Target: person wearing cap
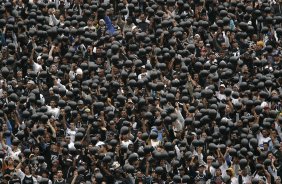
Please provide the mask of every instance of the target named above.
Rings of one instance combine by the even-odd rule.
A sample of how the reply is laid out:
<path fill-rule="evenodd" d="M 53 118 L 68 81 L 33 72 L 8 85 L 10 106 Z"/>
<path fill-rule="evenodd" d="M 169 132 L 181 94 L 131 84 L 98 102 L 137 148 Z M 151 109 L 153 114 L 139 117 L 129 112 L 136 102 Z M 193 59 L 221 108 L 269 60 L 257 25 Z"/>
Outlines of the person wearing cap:
<path fill-rule="evenodd" d="M 221 85 L 220 83 L 219 90 L 220 91 L 216 92 L 216 97 L 217 95 L 218 100 L 223 101 L 221 100 L 226 100 L 226 95 L 224 93 L 225 87 L 226 89 L 225 84 L 222 83 Z"/>
<path fill-rule="evenodd" d="M 205 164 L 200 164 L 198 168 L 198 173 L 194 179 L 195 183 L 198 184 L 205 184 L 211 177 L 211 175 L 209 171 L 207 170 L 206 169 Z"/>

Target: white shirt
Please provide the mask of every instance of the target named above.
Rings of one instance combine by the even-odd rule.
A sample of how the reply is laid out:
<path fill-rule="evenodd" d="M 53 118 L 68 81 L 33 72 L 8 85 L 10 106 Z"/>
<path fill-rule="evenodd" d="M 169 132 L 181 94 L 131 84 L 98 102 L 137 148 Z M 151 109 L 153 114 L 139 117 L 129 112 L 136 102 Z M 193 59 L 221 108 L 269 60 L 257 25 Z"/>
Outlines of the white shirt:
<path fill-rule="evenodd" d="M 133 144 L 134 143 L 130 140 L 126 141 L 122 140 L 124 141 L 121 141 L 121 146 L 126 146 L 127 148 L 129 144 Z"/>
<path fill-rule="evenodd" d="M 248 175 L 246 176 L 242 176 L 242 178 L 243 184 L 247 184 L 251 183 L 252 178 L 250 178 L 252 177 Z"/>
<path fill-rule="evenodd" d="M 231 184 L 238 184 L 238 179 L 236 177 L 232 177 L 234 178 L 231 178 Z"/>
<path fill-rule="evenodd" d="M 268 142 L 272 140 L 271 139 L 270 137 L 265 137 L 267 138 L 263 137 L 263 136 L 261 132 L 258 134 L 257 133 L 258 145 L 260 148 L 263 148 L 263 144 L 264 142 Z"/>
<path fill-rule="evenodd" d="M 224 94 L 220 94 L 220 92 L 217 92 L 216 95 L 219 100 L 224 100 L 222 99 L 226 100 L 226 95 Z"/>
<path fill-rule="evenodd" d="M 77 129 L 73 130 L 72 130 L 68 128 L 67 129 L 66 133 L 68 137 L 69 135 L 70 137 L 70 142 L 73 143 L 75 142 L 75 137 Z"/>
<path fill-rule="evenodd" d="M 39 64 L 35 62 L 33 62 L 33 70 L 37 73 L 41 71 L 42 70 L 42 66 Z"/>
<path fill-rule="evenodd" d="M 47 111 L 51 113 L 52 113 L 52 114 L 55 118 L 56 120 L 59 116 L 60 112 L 59 108 L 52 108 L 51 106 L 47 106 L 48 111 L 47 109 Z"/>
<path fill-rule="evenodd" d="M 223 178 L 227 176 L 226 170 L 228 169 L 228 166 L 226 162 L 223 162 L 225 163 L 220 166 L 221 173 L 222 171 L 222 176 Z"/>

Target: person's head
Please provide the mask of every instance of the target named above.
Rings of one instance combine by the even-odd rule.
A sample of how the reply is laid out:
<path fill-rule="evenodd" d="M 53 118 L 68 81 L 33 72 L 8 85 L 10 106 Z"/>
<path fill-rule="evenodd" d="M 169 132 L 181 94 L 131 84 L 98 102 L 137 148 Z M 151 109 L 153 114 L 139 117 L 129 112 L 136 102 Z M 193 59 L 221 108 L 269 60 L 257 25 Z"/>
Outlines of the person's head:
<path fill-rule="evenodd" d="M 210 52 L 209 55 L 209 59 L 210 61 L 214 61 L 216 57 L 215 58 L 215 53 L 214 52 Z"/>
<path fill-rule="evenodd" d="M 261 132 L 264 138 L 268 137 L 268 133 L 266 129 L 263 129 L 262 132 Z"/>
<path fill-rule="evenodd" d="M 269 143 L 268 142 L 264 142 L 263 145 L 263 149 L 267 151 L 269 148 Z"/>
<path fill-rule="evenodd" d="M 99 26 L 101 27 L 105 26 L 105 21 L 102 19 L 100 19 L 99 22 Z"/>
<path fill-rule="evenodd" d="M 200 164 L 199 168 L 198 169 L 199 173 L 202 174 L 205 170 L 205 165 L 204 164 Z"/>
<path fill-rule="evenodd" d="M 219 88 L 219 91 L 221 94 L 224 93 L 225 87 L 224 83 L 223 85 L 222 83 Z"/>
<path fill-rule="evenodd" d="M 275 179 L 275 184 L 281 184 L 281 180 L 280 176 L 277 176 Z M 280 0 L 280 1 L 281 1 L 282 0 Z"/>
<path fill-rule="evenodd" d="M 213 157 L 214 156 L 207 156 L 207 163 L 212 163 L 213 159 L 214 161 Z"/>
<path fill-rule="evenodd" d="M 34 81 L 31 81 L 31 80 L 27 82 L 26 88 L 30 90 L 32 90 L 33 89 L 35 85 Z"/>
<path fill-rule="evenodd" d="M 34 146 L 33 151 L 34 154 L 36 155 L 40 153 L 40 151 L 39 146 L 35 145 L 37 146 Z"/>
<path fill-rule="evenodd" d="M 262 41 L 257 41 L 255 48 L 257 51 L 262 50 L 264 47 L 264 42 Z"/>
<path fill-rule="evenodd" d="M 7 163 L 8 166 L 12 166 L 14 163 L 14 161 L 12 157 L 9 157 L 6 159 Z"/>
<path fill-rule="evenodd" d="M 56 101 L 55 100 L 51 100 L 50 103 L 51 108 L 55 108 L 56 106 Z"/>
<path fill-rule="evenodd" d="M 232 109 L 231 108 L 229 104 L 227 104 L 225 109 L 225 113 L 228 114 L 230 114 Z"/>
<path fill-rule="evenodd" d="M 223 50 L 227 50 L 228 48 L 225 42 L 223 42 L 221 43 L 221 47 Z"/>
<path fill-rule="evenodd" d="M 70 136 L 66 136 L 65 139 L 66 143 L 69 144 L 70 142 Z"/>
<path fill-rule="evenodd" d="M 220 168 L 217 168 L 215 172 L 215 176 L 217 176 L 218 177 L 222 175 L 222 172 Z"/>
<path fill-rule="evenodd" d="M 59 19 L 61 23 L 62 21 L 62 24 L 65 20 L 65 16 L 64 15 L 60 15 Z"/>
<path fill-rule="evenodd" d="M 63 178 L 63 174 L 62 169 L 58 169 L 57 172 L 57 179 L 62 179 Z"/>
<path fill-rule="evenodd" d="M 227 175 L 231 176 L 229 177 L 231 178 L 235 176 L 235 173 L 233 169 L 232 168 L 228 168 L 226 171 Z"/>
<path fill-rule="evenodd" d="M 24 170 L 25 175 L 30 175 L 31 173 L 31 167 L 30 166 L 26 166 L 25 165 Z"/>
<path fill-rule="evenodd" d="M 145 14 L 143 13 L 141 13 L 139 19 L 140 17 L 141 22 L 145 22 L 146 18 Z"/>
<path fill-rule="evenodd" d="M 199 40 L 198 45 L 199 49 L 202 49 L 204 46 L 204 41 L 203 40 Z"/>
<path fill-rule="evenodd" d="M 22 71 L 20 69 L 18 72 L 17 70 L 16 76 L 18 79 L 22 79 L 23 77 Z"/>
<path fill-rule="evenodd" d="M 70 124 L 70 128 L 73 132 L 75 129 L 75 124 L 76 123 L 72 122 Z"/>
<path fill-rule="evenodd" d="M 87 21 L 87 26 L 93 26 L 94 22 L 93 23 L 93 18 L 89 18 Z"/>

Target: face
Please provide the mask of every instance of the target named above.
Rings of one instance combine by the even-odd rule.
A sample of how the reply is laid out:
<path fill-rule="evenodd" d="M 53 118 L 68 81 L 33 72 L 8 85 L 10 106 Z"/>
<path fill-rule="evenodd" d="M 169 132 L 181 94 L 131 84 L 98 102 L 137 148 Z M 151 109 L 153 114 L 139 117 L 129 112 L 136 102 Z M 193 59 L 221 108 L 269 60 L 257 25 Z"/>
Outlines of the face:
<path fill-rule="evenodd" d="M 75 127 L 74 123 L 70 123 L 70 129 L 73 130 L 75 129 Z"/>
<path fill-rule="evenodd" d="M 61 170 L 57 171 L 57 176 L 58 178 L 62 178 L 63 176 L 63 174 Z"/>
<path fill-rule="evenodd" d="M 26 166 L 24 170 L 26 175 L 29 175 L 30 174 L 30 170 L 28 166 Z"/>
<path fill-rule="evenodd" d="M 8 161 L 8 165 L 13 165 L 14 162 L 12 158 L 9 158 Z"/>
<path fill-rule="evenodd" d="M 262 133 L 263 137 L 267 137 L 267 131 L 266 130 L 262 130 Z"/>
<path fill-rule="evenodd" d="M 53 109 L 54 108 L 56 104 L 55 101 L 50 101 L 50 105 Z"/>
<path fill-rule="evenodd" d="M 222 172 L 221 173 L 221 169 L 216 169 L 216 176 L 221 176 Z"/>
<path fill-rule="evenodd" d="M 199 44 L 200 49 L 201 48 L 204 46 L 204 42 L 203 41 L 199 41 L 198 46 Z"/>

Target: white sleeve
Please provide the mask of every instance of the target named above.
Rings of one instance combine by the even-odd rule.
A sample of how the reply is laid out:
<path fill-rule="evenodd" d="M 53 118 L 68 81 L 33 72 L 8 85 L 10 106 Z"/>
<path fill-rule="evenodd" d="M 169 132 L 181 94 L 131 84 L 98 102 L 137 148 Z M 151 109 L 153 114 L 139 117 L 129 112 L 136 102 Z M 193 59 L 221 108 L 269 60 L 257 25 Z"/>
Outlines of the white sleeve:
<path fill-rule="evenodd" d="M 281 140 L 282 137 L 282 134 L 280 125 L 277 124 L 277 122 L 275 122 L 275 129 L 276 129 L 278 134 Z"/>
<path fill-rule="evenodd" d="M 18 169 L 17 173 L 18 177 L 22 180 L 24 179 L 25 175 L 22 171 L 21 169 Z"/>
<path fill-rule="evenodd" d="M 177 145 L 175 145 L 175 149 L 177 157 L 177 159 L 181 159 L 181 155 L 180 150 Z"/>
<path fill-rule="evenodd" d="M 33 184 L 38 184 L 38 182 L 36 178 L 32 176 L 33 182 Z"/>

